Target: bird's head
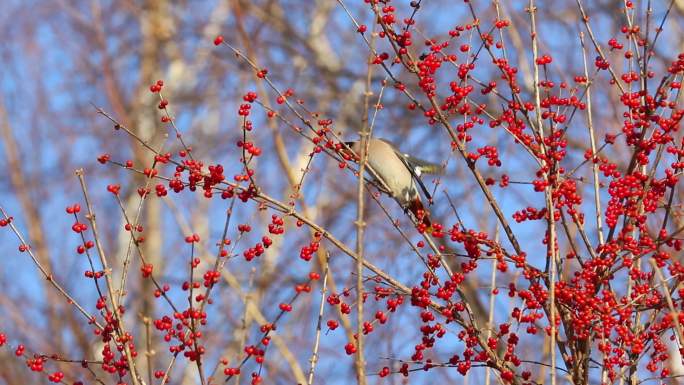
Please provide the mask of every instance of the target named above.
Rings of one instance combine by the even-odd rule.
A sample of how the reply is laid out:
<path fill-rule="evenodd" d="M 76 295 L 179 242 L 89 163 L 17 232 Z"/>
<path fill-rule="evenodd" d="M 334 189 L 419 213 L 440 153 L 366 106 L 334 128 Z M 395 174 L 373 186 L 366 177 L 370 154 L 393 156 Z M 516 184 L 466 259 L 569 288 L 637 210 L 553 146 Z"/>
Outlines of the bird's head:
<path fill-rule="evenodd" d="M 340 149 L 340 153 L 346 157 L 349 157 L 349 159 L 354 159 L 358 156 L 355 153 L 359 150 L 357 149 L 358 145 L 358 142 L 350 141 L 344 142 L 345 146 L 347 146 Z"/>

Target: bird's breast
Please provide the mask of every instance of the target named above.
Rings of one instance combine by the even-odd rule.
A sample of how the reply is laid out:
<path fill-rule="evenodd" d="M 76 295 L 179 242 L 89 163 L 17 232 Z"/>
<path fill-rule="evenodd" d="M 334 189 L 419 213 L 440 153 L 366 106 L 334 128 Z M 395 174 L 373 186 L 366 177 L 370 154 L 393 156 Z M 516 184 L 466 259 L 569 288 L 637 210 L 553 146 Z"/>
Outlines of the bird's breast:
<path fill-rule="evenodd" d="M 380 163 L 372 160 L 369 162 L 378 175 L 384 182 L 390 190 L 390 194 L 402 205 L 406 204 L 418 195 L 415 183 L 410 172 L 400 160 L 398 160 L 393 164 Z"/>

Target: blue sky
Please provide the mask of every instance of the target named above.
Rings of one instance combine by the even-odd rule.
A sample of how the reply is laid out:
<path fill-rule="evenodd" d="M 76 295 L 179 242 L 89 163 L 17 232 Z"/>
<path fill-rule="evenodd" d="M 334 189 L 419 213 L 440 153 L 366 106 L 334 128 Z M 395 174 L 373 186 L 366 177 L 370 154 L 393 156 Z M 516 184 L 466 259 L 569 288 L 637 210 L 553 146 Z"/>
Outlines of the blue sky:
<path fill-rule="evenodd" d="M 31 192 L 15 192 L 6 178 L 0 180 L 0 204 L 16 217 L 19 228 L 26 231 L 26 219 L 17 200 L 17 194 L 30 194 L 32 200 L 40 204 L 44 229 L 59 273 L 78 298 L 93 308 L 92 284 L 82 277 L 85 261 L 75 256 L 76 237 L 69 230 L 72 220 L 63 213 L 65 205 L 83 201 L 71 169 L 85 168 L 95 203 L 103 228 L 112 234 L 120 223 L 115 203 L 103 187 L 110 183 L 127 183 L 130 175 L 116 167 L 102 167 L 94 160 L 100 152 L 115 150 L 118 161 L 131 157 L 129 143 L 121 132 L 111 132 L 111 123 L 95 115 L 89 101 L 110 109 L 101 80 L 73 70 L 85 59 L 95 72 L 103 59 L 96 54 L 86 58 L 75 56 L 86 40 L 65 14 L 51 14 L 43 2 L 26 3 L 9 1 L 6 16 L 0 16 L 0 26 L 11 31 L 0 50 L 9 70 L 0 72 L 0 90 L 21 155 L 23 171 L 32 178 Z M 203 75 L 218 67 L 227 73 L 219 87 L 209 82 L 194 86 L 214 92 L 207 104 L 219 101 L 220 122 L 215 128 L 202 125 L 217 109 L 194 104 L 172 101 L 178 125 L 192 143 L 198 142 L 198 152 L 226 165 L 227 177 L 239 171 L 234 143 L 239 133 L 235 112 L 240 102 L 235 96 L 255 88 L 235 91 L 241 76 L 251 76 L 225 48 L 215 49 L 190 21 L 206 21 L 213 2 L 198 2 L 184 19 L 181 47 L 189 58 L 201 48 L 214 50 Z M 404 150 L 438 163 L 449 156 L 449 141 L 442 129 L 427 127 L 417 115 L 403 118 L 399 108 L 389 108 L 379 114 L 374 134 L 394 140 Z M 367 255 L 386 271 L 413 286 L 423 273 L 407 245 L 376 241 L 389 226 L 371 200 L 368 214 L 380 224 L 367 232 Z M 13 234 L 0 230 L 0 241 L 5 251 L 0 270 L 0 286 L 11 296 L 25 296 L 30 304 L 42 304 L 42 293 L 36 290 L 39 276 L 24 254 L 18 254 Z M 582 27 L 571 19 L 565 29 L 551 23 L 540 25 L 540 35 L 544 35 L 542 51 L 554 54 L 553 80 L 558 81 L 579 72 L 580 49 L 576 34 Z M 443 183 L 460 208 L 466 226 L 479 227 L 481 217 L 492 215 L 471 180 L 459 179 L 468 173 L 458 156 L 451 156 Z M 337 171 L 334 162 L 319 155 L 305 185 L 305 200 L 310 203 L 328 195 L 340 200 L 343 195 L 334 188 L 356 184 L 352 173 Z M 334 27 L 352 28 L 345 14 L 337 7 L 331 20 L 330 43 L 353 73 L 363 75 L 366 50 L 360 39 L 350 40 L 336 33 Z M 497 144 L 501 149 L 513 147 L 512 153 L 501 151 L 501 157 L 512 180 L 530 181 L 532 172 L 530 158 L 518 152 L 504 133 L 491 133 L 483 129 L 475 144 Z M 278 257 L 279 283 L 303 279 L 311 266 L 298 258 L 299 248 L 307 239 L 304 232 L 293 232 L 285 238 L 284 254 Z M 427 35 L 445 32 L 449 28 L 470 19 L 461 5 L 443 13 L 441 4 L 426 2 L 418 20 Z M 284 63 L 282 68 L 268 68 L 280 89 L 291 87 L 306 92 L 315 109 L 316 96 L 325 94 L 313 80 L 312 69 L 298 71 Z M 505 191 L 494 189 L 508 218 L 531 201 L 541 208 L 543 194 L 533 193 L 531 185 L 513 185 Z M 329 224 L 332 234 L 353 246 L 355 205 L 351 201 L 339 212 L 321 213 L 320 222 Z M 177 267 L 187 258 L 188 249 L 170 213 L 164 215 L 165 255 Z M 130 98 L 135 97 L 139 61 L 135 45 L 131 57 L 116 57 L 113 66 L 118 71 L 121 91 Z M 320 373 L 351 373 L 350 359 L 341 371 L 338 365 L 344 338 L 339 330 L 323 338 L 323 349 L 332 359 L 321 358 Z M 542 223 L 514 225 L 532 264 L 542 268 L 544 248 L 538 241 Z M 283 197 L 284 178 L 273 164 L 275 157 L 270 151 L 259 160 L 258 177 L 275 197 Z M 210 204 L 207 234 L 202 235 L 208 249 L 220 236 L 227 202 L 216 200 Z M 307 329 L 297 343 L 309 344 L 319 299 L 317 294 L 306 300 L 297 316 L 308 317 Z M 340 287 L 353 283 L 350 260 L 328 245 L 334 255 Z M 388 347 L 369 337 L 369 372 L 379 370 Z M 273 145 L 262 114 L 254 112 L 255 140 L 267 148 Z M 408 358 L 417 337 L 395 332 L 394 348 L 397 355 Z M 105 43 L 111 52 L 135 40 L 139 30 L 127 30 L 125 35 L 110 35 Z M 186 192 L 173 197 L 188 218 L 199 205 L 194 196 Z M 387 326 L 394 332 L 416 321 L 416 311 L 406 309 Z M 436 204 L 431 209 L 435 216 L 449 218 L 448 227 L 454 222 L 449 206 L 438 189 Z M 232 226 L 251 220 L 255 205 L 238 205 Z M 241 256 L 229 263 L 247 288 L 249 268 Z M 284 125 L 280 126 L 292 157 L 302 144 Z M 453 337 L 440 344 L 438 358 L 462 349 Z M 592 21 L 603 43 L 609 34 L 607 18 L 598 17 Z M 506 319 L 510 310 L 507 296 L 497 297 L 497 320 Z M 353 90 L 354 77 L 337 80 L 341 99 Z M 587 141 L 582 117 L 577 116 L 571 132 L 581 141 Z M 262 54 L 277 62 L 289 53 L 278 46 Z M 411 383 L 429 383 L 433 378 L 432 372 L 412 374 Z M 276 304 L 291 294 L 274 291 L 263 302 Z M 114 14 L 107 25 L 125 25 L 131 21 L 130 17 Z M 223 32 L 235 44 L 233 20 L 229 17 Z M 334 120 L 342 107 L 340 101 L 324 107 Z M 397 218 L 402 210 L 386 196 L 381 199 Z M 596 110 L 597 121 L 611 122 L 610 111 Z M 263 226 L 241 245 L 253 245 L 264 231 Z M 171 282 L 186 279 L 182 273 L 171 272 L 163 278 Z M 568 158 L 566 167 L 571 168 L 581 160 L 581 151 Z M 479 274 L 484 283 L 489 275 L 489 262 L 483 262 Z M 403 98 L 395 92 L 386 91 L 385 104 Z M 349 138 L 355 136 L 355 127 L 335 127 Z M 34 9 L 36 18 L 50 17 L 50 23 L 37 23 L 29 19 Z M 666 48 L 676 39 L 672 35 L 664 35 L 660 43 Z M 9 29 L 15 17 L 28 32 Z M 324 383 L 346 383 L 344 374 L 337 378 L 327 378 Z M 595 105 L 609 102 L 606 96 L 596 92 Z M 89 7 L 79 3 L 78 10 L 90 18 Z M 296 26 L 305 30 L 308 19 L 294 20 Z M 297 356 L 306 368 L 307 348 Z M 109 250 L 114 249 L 115 237 L 104 240 Z M 494 221 L 488 221 L 484 231 L 495 232 Z M 0 320 L 0 330 L 13 327 L 6 321 Z M 585 194 L 586 212 L 594 208 Z M 275 315 L 274 307 L 265 307 L 265 314 Z M 235 302 L 234 294 L 227 291 L 221 293 Z M 491 78 L 487 69 L 475 74 Z M 177 289 L 172 293 L 180 301 L 183 295 Z M 7 167 L 6 159 L 0 156 L 0 167 Z M 518 26 L 526 42 L 525 25 Z M 36 322 L 45 323 L 46 319 L 33 315 Z M 541 2 L 539 7 L 553 7 L 552 3 Z M 457 383 L 464 382 L 459 375 L 452 375 Z M 358 17 L 361 8 L 351 7 Z M 379 84 L 374 82 L 373 89 L 378 94 Z M 164 73 L 167 61 L 159 65 Z M 447 89 L 448 77 L 441 80 Z M 413 242 L 420 238 L 412 231 Z M 284 327 L 292 326 L 286 317 Z M 172 85 L 181 91 L 184 85 Z M 124 184 L 124 190 L 136 188 Z M 240 307 L 231 310 L 239 315 Z M 557 72 L 569 67 L 573 71 Z"/>

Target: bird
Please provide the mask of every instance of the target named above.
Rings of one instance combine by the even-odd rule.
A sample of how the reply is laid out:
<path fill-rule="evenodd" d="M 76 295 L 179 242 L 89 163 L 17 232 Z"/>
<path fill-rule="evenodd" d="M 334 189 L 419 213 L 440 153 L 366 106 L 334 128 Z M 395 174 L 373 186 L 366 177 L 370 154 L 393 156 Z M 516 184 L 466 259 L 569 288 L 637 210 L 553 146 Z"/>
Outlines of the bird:
<path fill-rule="evenodd" d="M 403 208 L 405 212 L 410 211 L 417 222 L 425 224 L 427 228 L 431 228 L 431 223 L 428 210 L 426 210 L 423 200 L 418 190 L 418 186 L 428 202 L 432 204 L 432 197 L 420 178 L 422 174 L 439 174 L 443 171 L 443 166 L 419 159 L 401 151 L 390 141 L 380 138 L 370 138 L 368 142 L 367 163 L 374 171 L 388 189 L 387 193 Z M 350 141 L 344 143 L 353 153 L 342 151 L 358 161 L 362 150 L 360 141 Z"/>

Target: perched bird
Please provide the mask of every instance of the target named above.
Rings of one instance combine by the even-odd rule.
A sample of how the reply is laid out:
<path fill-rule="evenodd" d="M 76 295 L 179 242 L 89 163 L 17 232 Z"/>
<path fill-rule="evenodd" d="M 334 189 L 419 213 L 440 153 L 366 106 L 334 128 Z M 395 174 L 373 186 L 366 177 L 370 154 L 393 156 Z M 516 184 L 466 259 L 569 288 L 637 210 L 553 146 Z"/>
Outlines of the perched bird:
<path fill-rule="evenodd" d="M 424 205 L 418 190 L 418 185 L 430 204 L 432 199 L 427 189 L 419 177 L 423 174 L 439 174 L 443 168 L 439 165 L 421 160 L 402 152 L 390 142 L 383 139 L 371 138 L 368 145 L 367 162 L 390 191 L 387 191 L 405 211 L 410 211 L 418 222 L 424 223 L 427 227 L 431 226 L 429 214 Z M 356 154 L 349 154 L 358 160 L 362 150 L 360 141 L 344 143 Z"/>

